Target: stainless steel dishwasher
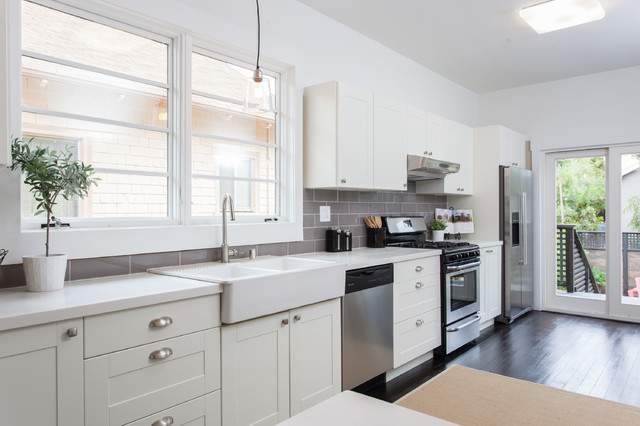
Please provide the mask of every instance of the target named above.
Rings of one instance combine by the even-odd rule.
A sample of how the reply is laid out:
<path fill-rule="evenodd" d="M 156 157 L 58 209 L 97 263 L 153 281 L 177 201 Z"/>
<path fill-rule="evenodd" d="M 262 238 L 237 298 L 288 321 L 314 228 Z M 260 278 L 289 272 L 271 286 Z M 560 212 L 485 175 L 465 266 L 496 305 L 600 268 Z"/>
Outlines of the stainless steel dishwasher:
<path fill-rule="evenodd" d="M 385 264 L 372 267 L 350 270 L 346 271 L 346 280 L 345 295 L 342 300 L 342 390 L 349 390 L 393 368 L 393 264 Z"/>

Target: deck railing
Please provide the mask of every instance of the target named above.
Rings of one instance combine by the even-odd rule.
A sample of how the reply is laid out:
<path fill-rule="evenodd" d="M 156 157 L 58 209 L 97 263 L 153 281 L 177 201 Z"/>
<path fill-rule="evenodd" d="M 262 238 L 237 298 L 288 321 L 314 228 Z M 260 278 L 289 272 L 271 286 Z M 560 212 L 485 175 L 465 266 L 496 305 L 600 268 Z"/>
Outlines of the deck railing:
<path fill-rule="evenodd" d="M 568 293 L 580 292 L 599 293 L 592 270 L 583 247 L 574 225 L 557 225 L 557 285 L 565 287 Z"/>
<path fill-rule="evenodd" d="M 640 252 L 640 233 L 636 232 L 622 232 L 623 276 L 623 294 L 628 295 L 629 288 L 635 288 L 635 282 L 630 283 L 629 278 L 629 253 L 636 252 Z M 606 231 L 574 231 L 581 246 L 585 250 L 593 250 L 606 251 Z M 560 238 L 561 228 L 573 227 L 575 230 L 575 225 L 558 225 L 559 238 Z M 558 269 L 560 269 L 561 262 L 564 268 L 564 259 L 561 261 L 560 257 L 560 250 L 558 250 L 559 255 L 558 260 Z M 559 285 L 565 285 L 560 283 L 560 272 L 558 278 Z"/>

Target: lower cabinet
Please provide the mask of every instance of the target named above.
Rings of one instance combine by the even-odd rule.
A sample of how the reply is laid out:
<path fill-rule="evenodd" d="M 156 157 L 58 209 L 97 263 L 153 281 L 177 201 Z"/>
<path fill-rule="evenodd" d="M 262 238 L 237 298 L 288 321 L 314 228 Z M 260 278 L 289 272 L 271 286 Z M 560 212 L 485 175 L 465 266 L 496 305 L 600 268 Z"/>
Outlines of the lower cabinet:
<path fill-rule="evenodd" d="M 83 347 L 83 324 L 81 318 L 57 323 L 53 323 L 0 332 L 0 411 L 3 425 L 21 426 L 44 425 L 82 425 L 84 421 L 83 401 L 83 371 L 82 367 Z"/>
<path fill-rule="evenodd" d="M 501 314 L 502 303 L 501 262 L 502 264 L 501 245 L 495 245 L 481 248 L 480 252 L 481 260 L 479 275 L 480 313 L 479 311 L 481 324 L 491 320 Z"/>
<path fill-rule="evenodd" d="M 436 348 L 441 345 L 440 290 L 440 262 L 439 257 L 429 257 L 420 259 L 395 263 L 394 270 L 394 368 L 398 368 L 404 364 Z"/>
<path fill-rule="evenodd" d="M 222 327 L 222 422 L 224 426 L 247 425 L 273 425 L 341 391 L 341 323 L 339 298 L 328 301 Z"/>
<path fill-rule="evenodd" d="M 85 412 L 85 425 L 118 426 L 128 424 L 151 424 L 155 426 L 167 425 L 196 424 L 219 425 L 221 421 L 220 404 L 220 348 L 219 295 L 214 295 L 119 311 L 85 318 L 85 358 L 84 362 Z"/>

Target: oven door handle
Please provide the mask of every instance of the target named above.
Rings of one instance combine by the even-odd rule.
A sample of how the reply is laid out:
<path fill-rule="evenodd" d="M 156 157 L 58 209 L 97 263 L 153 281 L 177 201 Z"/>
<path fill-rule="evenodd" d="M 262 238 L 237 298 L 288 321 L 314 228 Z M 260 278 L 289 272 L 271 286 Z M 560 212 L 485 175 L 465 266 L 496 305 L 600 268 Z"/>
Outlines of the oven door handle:
<path fill-rule="evenodd" d="M 477 261 L 478 262 L 474 262 L 462 265 L 456 266 L 447 266 L 447 271 L 453 272 L 456 271 L 460 271 L 473 268 L 474 267 L 479 266 L 481 262 Z"/>
<path fill-rule="evenodd" d="M 479 315 L 475 315 L 475 317 L 471 320 L 465 323 L 460 326 L 453 328 L 446 328 L 446 332 L 455 332 L 460 330 L 474 323 L 479 321 L 480 319 Z"/>

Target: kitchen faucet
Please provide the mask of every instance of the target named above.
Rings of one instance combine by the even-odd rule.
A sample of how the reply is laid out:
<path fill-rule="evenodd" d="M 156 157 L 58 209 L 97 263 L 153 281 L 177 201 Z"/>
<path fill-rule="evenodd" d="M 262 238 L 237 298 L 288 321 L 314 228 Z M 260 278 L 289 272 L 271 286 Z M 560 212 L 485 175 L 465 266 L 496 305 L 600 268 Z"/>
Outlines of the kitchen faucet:
<path fill-rule="evenodd" d="M 229 263 L 229 255 L 234 256 L 238 252 L 234 249 L 229 249 L 227 242 L 227 203 L 229 203 L 231 220 L 234 221 L 235 219 L 235 211 L 232 196 L 228 193 L 224 195 L 222 203 L 222 234 L 221 257 L 221 263 Z"/>

